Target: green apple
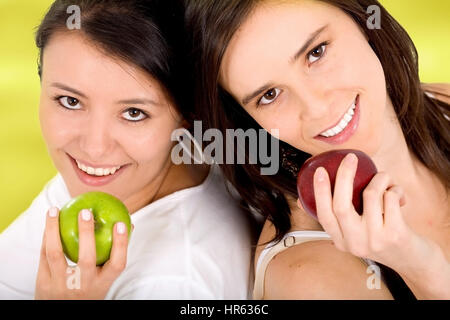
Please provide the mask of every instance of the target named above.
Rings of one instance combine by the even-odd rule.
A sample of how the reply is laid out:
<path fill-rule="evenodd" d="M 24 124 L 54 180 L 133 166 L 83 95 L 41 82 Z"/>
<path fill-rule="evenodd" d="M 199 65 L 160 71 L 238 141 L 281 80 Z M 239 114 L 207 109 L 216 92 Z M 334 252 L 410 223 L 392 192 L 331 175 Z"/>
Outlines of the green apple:
<path fill-rule="evenodd" d="M 96 265 L 102 265 L 109 259 L 112 246 L 113 234 L 114 225 L 118 222 L 123 222 L 127 226 L 129 239 L 131 231 L 131 221 L 129 213 L 125 205 L 117 198 L 109 194 L 96 191 L 82 194 L 71 200 L 60 210 L 59 221 L 59 226 L 62 245 L 65 255 L 71 260 L 76 263 L 78 262 L 79 245 L 78 218 L 80 211 L 84 209 L 89 209 L 93 214 L 95 226 L 96 260 Z"/>

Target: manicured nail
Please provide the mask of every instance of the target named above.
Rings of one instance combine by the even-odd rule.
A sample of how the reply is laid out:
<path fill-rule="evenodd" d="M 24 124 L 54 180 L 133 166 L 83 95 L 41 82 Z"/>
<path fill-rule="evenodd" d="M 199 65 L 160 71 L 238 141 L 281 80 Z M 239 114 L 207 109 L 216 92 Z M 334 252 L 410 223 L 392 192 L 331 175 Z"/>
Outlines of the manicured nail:
<path fill-rule="evenodd" d="M 345 157 L 345 164 L 350 165 L 350 166 L 354 164 L 356 162 L 357 158 L 355 154 L 351 153 L 349 154 Z"/>
<path fill-rule="evenodd" d="M 91 217 L 91 212 L 89 210 L 85 209 L 84 208 L 81 212 L 81 216 L 84 221 L 90 221 Z"/>
<path fill-rule="evenodd" d="M 322 182 L 325 181 L 326 170 L 322 167 L 320 167 L 316 170 L 315 177 L 316 175 L 316 179 L 318 182 Z"/>
<path fill-rule="evenodd" d="M 58 214 L 58 209 L 56 207 L 52 207 L 49 211 L 49 216 L 53 218 L 57 216 Z"/>
<path fill-rule="evenodd" d="M 425 94 L 429 97 L 433 99 L 435 99 L 435 95 L 429 92 L 425 92 Z"/>
<path fill-rule="evenodd" d="M 122 222 L 118 222 L 117 225 L 117 230 L 118 234 L 124 234 L 126 230 L 126 227 L 124 223 Z"/>

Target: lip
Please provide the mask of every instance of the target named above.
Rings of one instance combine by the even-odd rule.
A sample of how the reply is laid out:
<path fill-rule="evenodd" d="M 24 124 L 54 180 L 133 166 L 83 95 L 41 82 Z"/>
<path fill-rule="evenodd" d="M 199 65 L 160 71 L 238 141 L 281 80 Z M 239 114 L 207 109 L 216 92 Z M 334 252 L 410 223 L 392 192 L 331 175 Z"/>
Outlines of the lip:
<path fill-rule="evenodd" d="M 338 134 L 332 137 L 325 137 L 318 135 L 313 139 L 316 139 L 325 142 L 329 144 L 336 145 L 342 144 L 349 140 L 352 135 L 354 134 L 357 129 L 359 124 L 360 114 L 360 96 L 358 95 L 355 100 L 355 106 L 354 115 L 352 119 L 344 130 Z M 323 131 L 324 132 L 336 126 L 340 122 L 341 118 L 337 124 Z"/>
<path fill-rule="evenodd" d="M 67 154 L 70 160 L 79 179 L 85 184 L 89 186 L 96 187 L 98 187 L 106 185 L 110 183 L 122 174 L 122 172 L 130 165 L 128 164 L 123 166 L 112 175 L 104 176 L 92 176 L 79 169 L 77 164 L 74 158 Z M 115 167 L 113 166 L 104 166 L 107 167 Z M 82 163 L 86 164 L 85 162 Z M 95 168 L 94 166 L 91 167 Z"/>

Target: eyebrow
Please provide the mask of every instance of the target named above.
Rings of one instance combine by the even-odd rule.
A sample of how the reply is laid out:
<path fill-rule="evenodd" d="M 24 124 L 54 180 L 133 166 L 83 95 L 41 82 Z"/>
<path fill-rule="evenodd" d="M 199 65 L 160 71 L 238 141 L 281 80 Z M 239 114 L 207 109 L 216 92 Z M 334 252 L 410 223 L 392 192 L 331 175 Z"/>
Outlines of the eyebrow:
<path fill-rule="evenodd" d="M 320 28 L 311 34 L 307 41 L 304 44 L 290 60 L 291 63 L 294 63 L 308 48 L 319 36 L 328 26 L 328 24 Z"/>
<path fill-rule="evenodd" d="M 272 84 L 268 83 L 270 84 L 266 84 L 256 90 L 252 93 L 248 95 L 242 100 L 242 104 L 245 105 L 246 105 L 256 97 L 268 90 L 272 87 Z"/>
<path fill-rule="evenodd" d="M 295 62 L 308 48 L 317 38 L 328 26 L 328 24 L 320 28 L 311 34 L 308 39 L 304 44 L 290 60 L 289 60 L 291 64 Z M 269 90 L 272 86 L 273 85 L 269 83 L 262 86 L 249 95 L 245 96 L 241 104 L 246 105 L 256 97 L 258 96 L 265 91 Z"/>
<path fill-rule="evenodd" d="M 87 96 L 80 92 L 80 91 L 63 84 L 59 83 L 52 83 L 51 86 L 54 87 L 67 91 L 71 92 L 84 98 L 87 98 Z"/>
<path fill-rule="evenodd" d="M 121 100 L 116 103 L 121 104 L 150 104 L 156 106 L 160 106 L 160 104 L 155 101 L 151 99 L 141 99 L 137 98 L 135 99 L 131 99 Z M 63 90 L 71 92 L 84 98 L 87 99 L 87 96 L 80 91 L 63 84 L 59 83 L 52 83 L 52 85 L 51 86 L 59 88 Z"/>
<path fill-rule="evenodd" d="M 161 104 L 151 99 L 128 99 L 126 100 L 122 100 L 118 101 L 118 104 L 142 104 L 146 105 L 150 104 L 156 106 L 160 106 Z"/>

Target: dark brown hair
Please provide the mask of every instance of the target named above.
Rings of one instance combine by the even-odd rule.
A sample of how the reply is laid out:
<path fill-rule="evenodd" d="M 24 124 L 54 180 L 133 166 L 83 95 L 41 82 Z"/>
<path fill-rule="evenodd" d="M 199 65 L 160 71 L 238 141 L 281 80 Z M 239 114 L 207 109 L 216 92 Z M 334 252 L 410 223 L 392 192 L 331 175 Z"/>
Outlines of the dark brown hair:
<path fill-rule="evenodd" d="M 406 32 L 377 0 L 320 0 L 339 8 L 349 15 L 367 36 L 369 43 L 381 62 L 385 73 L 388 93 L 392 101 L 408 146 L 421 162 L 437 176 L 446 188 L 450 188 L 450 162 L 448 156 L 450 152 L 450 137 L 449 122 L 444 116 L 450 116 L 449 105 L 426 96 L 421 88 L 418 73 L 418 56 L 415 46 Z M 256 6 L 264 0 L 230 0 L 222 1 L 206 0 L 204 1 L 187 1 L 186 24 L 191 36 L 193 68 L 196 78 L 196 101 L 197 113 L 209 128 L 217 128 L 224 132 L 226 128 L 262 129 L 228 93 L 219 86 L 219 75 L 222 59 L 229 43 L 234 34 Z M 237 190 L 247 205 L 269 219 L 274 224 L 276 231 L 275 239 L 279 240 L 290 228 L 290 210 L 285 194 L 297 198 L 296 178 L 280 164 L 279 174 L 272 176 L 261 176 L 260 171 L 261 164 L 246 164 L 242 165 L 228 164 L 221 165 L 224 174 Z M 284 153 L 289 155 L 288 161 L 300 165 L 310 156 L 280 141 L 280 154 Z M 365 26 L 369 15 L 365 12 L 370 5 L 376 5 L 381 9 L 382 29 L 370 29 Z"/>
<path fill-rule="evenodd" d="M 190 81 L 186 81 L 187 72 L 185 59 L 184 10 L 183 2 L 179 0 L 56 0 L 52 4 L 38 28 L 35 39 L 39 50 L 38 73 L 41 78 L 43 70 L 43 57 L 46 45 L 57 32 L 79 32 L 90 42 L 108 56 L 118 58 L 139 68 L 158 81 L 174 101 L 175 106 L 185 119 L 192 119 L 192 91 L 189 87 Z M 78 6 L 81 14 L 81 28 L 70 30 L 67 26 L 67 21 L 70 15 L 67 11 L 69 7 L 74 5 Z"/>

